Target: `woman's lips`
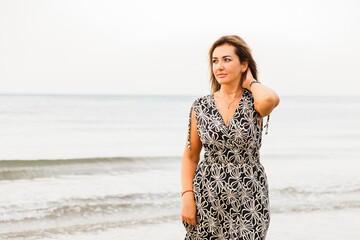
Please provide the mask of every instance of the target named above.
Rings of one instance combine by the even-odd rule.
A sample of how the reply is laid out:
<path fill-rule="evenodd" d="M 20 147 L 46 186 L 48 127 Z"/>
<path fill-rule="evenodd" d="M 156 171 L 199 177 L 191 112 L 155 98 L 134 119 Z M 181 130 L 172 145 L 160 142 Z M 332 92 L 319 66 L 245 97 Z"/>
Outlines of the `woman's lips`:
<path fill-rule="evenodd" d="M 226 76 L 228 74 L 218 74 L 217 76 L 220 78 L 222 78 Z"/>

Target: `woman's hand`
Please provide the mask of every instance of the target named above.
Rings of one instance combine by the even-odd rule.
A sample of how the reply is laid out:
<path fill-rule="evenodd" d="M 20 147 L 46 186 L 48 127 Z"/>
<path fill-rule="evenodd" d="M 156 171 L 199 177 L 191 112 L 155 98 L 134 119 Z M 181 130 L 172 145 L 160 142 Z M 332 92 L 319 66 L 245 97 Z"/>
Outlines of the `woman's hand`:
<path fill-rule="evenodd" d="M 262 117 L 269 115 L 272 111 L 279 103 L 280 99 L 276 92 L 271 89 L 263 84 L 256 84 L 251 86 L 252 90 L 251 91 L 254 98 L 254 107 L 255 109 L 260 115 Z M 255 80 L 252 74 L 250 68 L 249 70 L 249 66 L 246 71 L 242 74 L 246 74 L 243 78 L 243 80 L 242 87 L 248 89 L 250 92 L 250 83 Z"/>
<path fill-rule="evenodd" d="M 187 192 L 189 193 L 184 194 L 183 199 L 183 204 L 182 211 L 181 216 L 182 214 L 182 220 L 190 225 L 196 225 L 196 207 L 193 194 L 192 192 Z"/>
<path fill-rule="evenodd" d="M 242 85 L 242 87 L 247 89 L 250 90 L 250 83 L 254 80 L 255 80 L 252 74 L 250 68 L 249 70 L 249 66 L 246 71 L 242 74 L 246 75 L 242 78 L 244 79 Z"/>

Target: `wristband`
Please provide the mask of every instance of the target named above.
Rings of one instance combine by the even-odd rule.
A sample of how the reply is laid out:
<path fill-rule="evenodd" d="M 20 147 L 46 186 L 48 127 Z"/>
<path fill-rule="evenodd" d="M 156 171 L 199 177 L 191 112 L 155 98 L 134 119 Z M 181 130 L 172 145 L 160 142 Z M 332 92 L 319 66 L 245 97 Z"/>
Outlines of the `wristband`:
<path fill-rule="evenodd" d="M 251 82 L 249 86 L 250 89 L 253 83 L 257 83 L 261 84 L 262 83 L 256 80 L 255 80 Z"/>
<path fill-rule="evenodd" d="M 188 192 L 193 192 L 193 190 L 188 190 L 181 192 L 181 196 L 182 198 L 184 194 Z"/>

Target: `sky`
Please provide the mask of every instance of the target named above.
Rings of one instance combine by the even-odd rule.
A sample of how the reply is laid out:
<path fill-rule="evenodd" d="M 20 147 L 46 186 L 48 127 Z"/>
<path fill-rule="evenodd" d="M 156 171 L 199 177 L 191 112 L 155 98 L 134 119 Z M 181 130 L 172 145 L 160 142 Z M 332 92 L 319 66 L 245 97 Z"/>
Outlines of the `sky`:
<path fill-rule="evenodd" d="M 11 0 L 1 0 L 0 5 L 0 94 L 87 94 L 166 95 L 200 95 L 210 93 L 208 55 L 208 51 L 213 42 L 223 35 L 236 34 L 243 38 L 251 48 L 259 71 L 259 81 L 273 89 L 280 95 L 360 95 L 359 59 L 360 51 L 360 26 L 359 1 L 326 1 L 306 0 L 300 1 L 284 0 L 222 1 L 204 0 L 193 1 L 151 0 L 114 1 L 106 0 L 31 0 L 27 1 Z"/>

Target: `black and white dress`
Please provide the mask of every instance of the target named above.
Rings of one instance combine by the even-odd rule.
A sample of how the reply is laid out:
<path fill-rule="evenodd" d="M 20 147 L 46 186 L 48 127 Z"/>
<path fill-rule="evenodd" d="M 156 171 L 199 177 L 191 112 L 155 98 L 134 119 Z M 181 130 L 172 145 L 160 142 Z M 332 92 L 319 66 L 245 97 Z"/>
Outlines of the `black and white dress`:
<path fill-rule="evenodd" d="M 260 161 L 259 151 L 261 144 L 263 126 L 259 119 L 259 115 L 254 108 L 254 99 L 252 93 L 245 88 L 242 97 L 232 118 L 226 126 L 216 104 L 213 93 L 202 97 L 195 100 L 190 110 L 188 136 L 188 147 L 190 151 L 190 136 L 191 110 L 194 109 L 197 122 L 197 132 L 205 150 L 204 157 L 198 164 L 193 181 L 194 196 L 197 210 L 197 223 L 194 227 L 183 222 L 186 230 L 186 240 L 203 240 L 207 239 L 216 240 L 224 239 L 243 240 L 256 240 L 265 239 L 270 219 L 268 189 L 267 177 Z"/>

